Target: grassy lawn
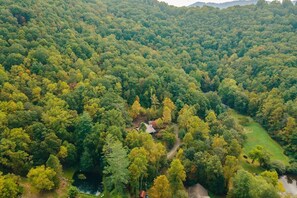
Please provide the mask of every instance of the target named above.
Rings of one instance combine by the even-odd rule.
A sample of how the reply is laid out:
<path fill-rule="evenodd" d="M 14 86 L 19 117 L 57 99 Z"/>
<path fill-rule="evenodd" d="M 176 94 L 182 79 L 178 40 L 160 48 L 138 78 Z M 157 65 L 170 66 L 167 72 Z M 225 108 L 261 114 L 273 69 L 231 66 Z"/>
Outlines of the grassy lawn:
<path fill-rule="evenodd" d="M 247 140 L 245 144 L 244 145 L 244 152 L 247 153 L 258 145 L 259 145 L 263 146 L 266 150 L 272 154 L 271 159 L 274 160 L 279 160 L 286 164 L 288 164 L 289 160 L 287 156 L 285 155 L 284 154 L 284 149 L 275 141 L 269 136 L 265 129 L 264 129 L 257 123 L 253 121 L 251 123 L 246 126 L 247 132 Z"/>
<path fill-rule="evenodd" d="M 255 122 L 252 118 L 245 116 L 239 114 L 232 110 L 230 110 L 232 116 L 239 121 L 239 120 L 246 119 L 244 120 L 249 120 L 248 123 L 243 126 L 245 132 L 247 137 L 247 141 L 245 143 L 243 149 L 243 153 L 247 155 L 250 151 L 258 145 L 259 145 L 265 148 L 268 152 L 272 154 L 271 159 L 273 160 L 277 160 L 282 161 L 286 166 L 289 162 L 289 158 L 284 154 L 284 149 L 275 141 L 269 136 L 267 132 L 259 123 Z M 244 159 L 242 156 L 241 163 L 242 167 L 250 172 L 257 173 L 263 171 L 256 163 L 252 164 L 251 163 L 249 159 Z"/>
<path fill-rule="evenodd" d="M 78 198 L 97 198 L 101 196 L 99 196 L 91 195 L 82 193 L 79 193 Z"/>
<path fill-rule="evenodd" d="M 251 173 L 259 174 L 264 171 L 266 170 L 264 169 L 261 167 L 260 167 L 258 162 L 256 160 L 252 165 L 251 161 L 253 160 L 249 159 L 244 159 L 241 155 L 240 158 L 240 164 L 242 168 Z"/>
<path fill-rule="evenodd" d="M 66 180 L 61 180 L 59 188 L 55 190 L 46 192 L 38 192 L 30 183 L 26 178 L 22 178 L 20 182 L 20 184 L 24 189 L 24 191 L 22 197 L 25 198 L 41 198 L 39 197 L 46 198 L 67 198 L 67 194 L 68 186 L 69 186 Z"/>
<path fill-rule="evenodd" d="M 68 168 L 63 170 L 63 179 L 61 179 L 60 186 L 58 189 L 52 191 L 46 192 L 39 192 L 34 188 L 31 185 L 27 178 L 22 178 L 20 182 L 21 186 L 25 187 L 24 188 L 24 192 L 22 196 L 24 198 L 37 198 L 41 197 L 46 198 L 67 198 L 67 195 L 68 189 L 72 181 L 72 179 L 73 175 L 76 170 L 76 168 Z M 96 196 L 89 196 L 84 194 L 80 194 L 79 197 L 84 198 L 93 198 Z"/>

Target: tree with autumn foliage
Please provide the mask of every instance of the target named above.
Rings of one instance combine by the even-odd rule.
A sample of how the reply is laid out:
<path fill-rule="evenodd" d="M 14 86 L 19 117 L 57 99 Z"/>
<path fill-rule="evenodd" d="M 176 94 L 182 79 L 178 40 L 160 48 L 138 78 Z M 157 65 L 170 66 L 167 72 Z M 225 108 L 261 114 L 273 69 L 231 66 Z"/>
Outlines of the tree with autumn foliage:
<path fill-rule="evenodd" d="M 184 187 L 183 182 L 185 181 L 186 177 L 186 173 L 184 169 L 184 167 L 179 159 L 173 159 L 173 160 L 170 165 L 170 167 L 168 170 L 168 177 L 170 182 L 171 188 L 173 193 L 178 191 L 179 190 L 183 190 Z"/>
<path fill-rule="evenodd" d="M 152 187 L 149 189 L 148 193 L 150 197 L 155 198 L 159 198 L 163 197 L 170 198 L 172 197 L 172 192 L 169 181 L 165 175 L 161 175 L 154 179 L 154 183 Z"/>
<path fill-rule="evenodd" d="M 175 108 L 176 108 L 174 104 L 171 100 L 171 99 L 166 97 L 163 102 L 163 115 L 162 119 L 165 124 L 170 124 L 172 120 L 172 116 L 173 118 Z"/>
<path fill-rule="evenodd" d="M 141 106 L 139 97 L 137 96 L 134 102 L 131 107 L 130 114 L 130 116 L 134 119 L 138 117 L 141 113 L 143 110 L 143 108 Z"/>
<path fill-rule="evenodd" d="M 129 169 L 131 181 L 131 185 L 134 190 L 136 196 L 138 193 L 138 191 L 142 189 L 143 185 L 143 178 L 147 175 L 148 163 L 149 162 L 148 159 L 149 153 L 142 147 L 136 147 L 132 149 L 128 156 L 128 157 L 131 162 L 131 163 L 128 169 Z"/>

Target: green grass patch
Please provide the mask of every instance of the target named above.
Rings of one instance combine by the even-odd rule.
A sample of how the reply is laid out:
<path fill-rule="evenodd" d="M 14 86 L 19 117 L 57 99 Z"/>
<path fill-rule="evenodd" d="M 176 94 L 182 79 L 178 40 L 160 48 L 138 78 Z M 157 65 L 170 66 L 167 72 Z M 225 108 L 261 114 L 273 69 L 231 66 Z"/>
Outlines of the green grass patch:
<path fill-rule="evenodd" d="M 247 138 L 246 142 L 244 144 L 243 151 L 246 155 L 253 149 L 258 145 L 259 145 L 266 149 L 272 155 L 271 158 L 272 161 L 277 160 L 281 161 L 288 166 L 289 162 L 289 158 L 284 154 L 284 149 L 275 141 L 271 138 L 267 132 L 260 124 L 256 122 L 250 117 L 241 115 L 232 110 L 230 110 L 231 114 L 234 118 L 238 120 L 238 122 L 242 124 L 243 127 L 246 134 Z M 243 159 L 240 161 L 242 162 L 242 166 L 247 170 L 257 173 L 259 170 L 256 169 L 253 164 L 250 164 Z M 241 123 L 244 119 L 244 124 Z"/>
<path fill-rule="evenodd" d="M 97 198 L 101 196 L 92 195 L 81 193 L 79 193 L 78 198 Z"/>
<path fill-rule="evenodd" d="M 239 160 L 240 164 L 241 167 L 245 170 L 251 173 L 259 174 L 264 171 L 266 171 L 261 167 L 260 167 L 258 162 L 256 160 L 252 165 L 251 160 L 252 159 L 245 159 L 241 156 Z"/>
<path fill-rule="evenodd" d="M 76 170 L 76 168 L 74 167 L 69 167 L 71 168 L 67 168 L 63 170 L 63 177 L 67 178 L 70 182 L 71 181 Z"/>

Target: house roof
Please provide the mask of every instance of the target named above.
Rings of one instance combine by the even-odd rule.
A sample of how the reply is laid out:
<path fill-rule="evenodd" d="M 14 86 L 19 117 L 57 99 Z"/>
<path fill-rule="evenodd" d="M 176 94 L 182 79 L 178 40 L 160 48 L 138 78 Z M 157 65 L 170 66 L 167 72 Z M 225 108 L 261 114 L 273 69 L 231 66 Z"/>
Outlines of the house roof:
<path fill-rule="evenodd" d="M 150 133 L 155 133 L 156 131 L 151 124 L 148 124 L 144 123 L 146 127 L 146 132 L 152 134 Z"/>
<path fill-rule="evenodd" d="M 139 197 L 141 198 L 145 198 L 146 192 L 145 191 L 141 191 Z"/>

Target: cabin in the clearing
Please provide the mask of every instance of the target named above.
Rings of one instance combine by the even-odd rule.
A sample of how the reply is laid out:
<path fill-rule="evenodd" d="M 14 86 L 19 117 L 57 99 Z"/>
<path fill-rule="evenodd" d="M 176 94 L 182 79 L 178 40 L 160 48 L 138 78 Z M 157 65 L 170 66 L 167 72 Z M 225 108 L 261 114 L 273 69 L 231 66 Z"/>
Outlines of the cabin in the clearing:
<path fill-rule="evenodd" d="M 157 131 L 153 128 L 152 124 L 148 124 L 144 123 L 146 127 L 145 133 L 146 132 L 150 134 L 154 133 Z"/>
<path fill-rule="evenodd" d="M 137 128 L 137 130 L 141 130 L 146 132 L 147 133 L 152 134 L 157 132 L 154 128 L 152 124 L 151 125 L 151 121 L 149 124 L 143 122 L 141 123 L 139 128 Z"/>

